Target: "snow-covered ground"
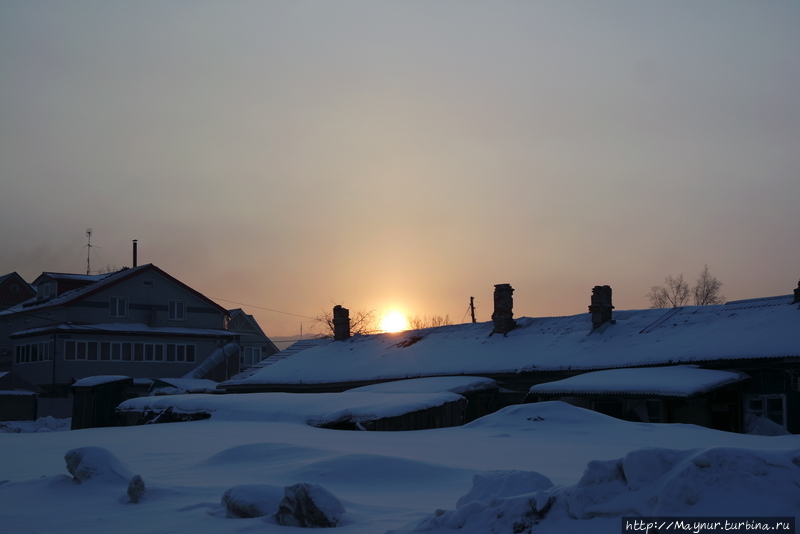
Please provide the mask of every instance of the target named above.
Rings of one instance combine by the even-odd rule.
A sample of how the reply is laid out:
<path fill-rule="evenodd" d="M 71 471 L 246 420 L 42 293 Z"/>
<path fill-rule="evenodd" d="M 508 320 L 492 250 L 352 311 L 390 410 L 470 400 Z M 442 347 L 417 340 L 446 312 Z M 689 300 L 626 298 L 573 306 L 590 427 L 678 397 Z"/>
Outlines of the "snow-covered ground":
<path fill-rule="evenodd" d="M 800 516 L 800 436 L 753 436 L 726 433 L 688 425 L 663 425 L 626 422 L 557 402 L 513 406 L 462 427 L 410 432 L 355 432 L 315 428 L 280 410 L 245 410 L 265 420 L 236 414 L 232 406 L 204 421 L 75 431 L 0 434 L 0 533 L 56 532 L 66 534 L 102 532 L 127 533 L 234 533 L 301 532 L 295 527 L 280 526 L 274 517 L 285 488 L 302 482 L 327 499 L 325 507 L 340 514 L 335 498 L 345 507 L 337 532 L 380 534 L 389 531 L 476 534 L 489 532 L 584 533 L 620 533 L 621 516 Z M 221 500 L 257 501 L 263 517 L 230 518 Z M 136 505 L 126 492 L 133 474 L 141 475 L 146 489 Z M 70 456 L 73 472 L 94 475 L 78 484 L 67 469 L 66 453 L 91 446 Z"/>

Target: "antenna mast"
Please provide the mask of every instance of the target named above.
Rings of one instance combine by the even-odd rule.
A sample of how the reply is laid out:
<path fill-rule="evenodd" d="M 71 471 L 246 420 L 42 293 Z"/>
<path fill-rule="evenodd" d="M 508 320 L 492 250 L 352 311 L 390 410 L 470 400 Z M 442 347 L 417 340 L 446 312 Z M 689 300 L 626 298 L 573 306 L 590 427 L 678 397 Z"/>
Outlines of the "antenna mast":
<path fill-rule="evenodd" d="M 87 269 L 86 274 L 89 275 L 90 273 L 90 255 L 92 247 L 102 248 L 91 244 L 92 229 L 87 227 L 86 232 L 86 236 L 88 240 L 87 249 Z"/>

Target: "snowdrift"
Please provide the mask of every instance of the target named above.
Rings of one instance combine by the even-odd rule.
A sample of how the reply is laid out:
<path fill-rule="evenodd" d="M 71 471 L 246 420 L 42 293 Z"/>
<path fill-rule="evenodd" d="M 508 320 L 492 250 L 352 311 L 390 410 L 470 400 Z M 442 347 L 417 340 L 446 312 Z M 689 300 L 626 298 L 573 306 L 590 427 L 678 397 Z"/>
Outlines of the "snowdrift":
<path fill-rule="evenodd" d="M 407 534 L 425 532 L 431 534 L 458 531 L 462 534 L 505 533 L 509 534 L 582 531 L 597 519 L 604 523 L 624 517 L 722 517 L 794 517 L 800 514 L 800 449 L 784 451 L 762 451 L 725 447 L 685 450 L 650 448 L 635 450 L 620 459 L 590 462 L 578 484 L 557 488 L 543 475 L 533 472 L 507 471 L 474 476 L 472 490 L 458 501 L 456 509 L 449 511 L 438 510 L 421 521 L 394 532 Z"/>

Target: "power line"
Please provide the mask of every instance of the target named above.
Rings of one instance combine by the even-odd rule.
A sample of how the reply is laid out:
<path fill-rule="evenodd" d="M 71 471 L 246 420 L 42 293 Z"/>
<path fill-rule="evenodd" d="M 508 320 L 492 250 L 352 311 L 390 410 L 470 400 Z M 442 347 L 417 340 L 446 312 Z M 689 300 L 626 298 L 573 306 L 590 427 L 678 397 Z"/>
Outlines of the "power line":
<path fill-rule="evenodd" d="M 316 318 L 283 311 L 271 309 L 259 306 L 230 300 L 211 296 L 208 297 L 215 300 L 237 304 L 244 306 L 250 307 L 272 312 L 313 320 L 316 320 Z"/>

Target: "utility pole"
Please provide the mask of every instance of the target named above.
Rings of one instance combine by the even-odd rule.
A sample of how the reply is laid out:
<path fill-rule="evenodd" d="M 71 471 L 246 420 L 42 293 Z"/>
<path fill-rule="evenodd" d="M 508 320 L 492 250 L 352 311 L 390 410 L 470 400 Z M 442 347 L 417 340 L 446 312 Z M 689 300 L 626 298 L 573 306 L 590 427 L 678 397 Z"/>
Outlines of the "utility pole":
<path fill-rule="evenodd" d="M 474 297 L 470 297 L 470 308 L 472 323 L 476 323 L 475 311 L 474 302 Z"/>

